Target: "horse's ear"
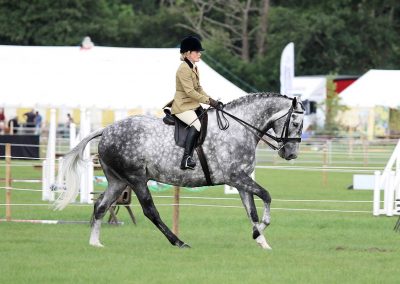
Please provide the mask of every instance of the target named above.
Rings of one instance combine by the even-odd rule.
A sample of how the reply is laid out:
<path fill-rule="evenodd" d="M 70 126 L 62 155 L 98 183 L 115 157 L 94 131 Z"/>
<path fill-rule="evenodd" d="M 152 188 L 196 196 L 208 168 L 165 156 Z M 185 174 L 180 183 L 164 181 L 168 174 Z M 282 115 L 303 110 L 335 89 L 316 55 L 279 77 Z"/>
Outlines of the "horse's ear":
<path fill-rule="evenodd" d="M 295 108 L 297 104 L 297 97 L 294 97 L 292 103 L 292 107 Z"/>

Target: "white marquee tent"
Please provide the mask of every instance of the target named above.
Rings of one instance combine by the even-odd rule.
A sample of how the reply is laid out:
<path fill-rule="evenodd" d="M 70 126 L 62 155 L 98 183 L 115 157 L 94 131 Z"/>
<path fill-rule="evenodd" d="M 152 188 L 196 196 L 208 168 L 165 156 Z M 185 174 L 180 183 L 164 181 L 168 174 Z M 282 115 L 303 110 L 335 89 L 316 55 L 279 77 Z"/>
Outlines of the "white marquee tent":
<path fill-rule="evenodd" d="M 294 77 L 293 84 L 293 88 L 291 92 L 294 96 L 299 96 L 303 101 L 305 100 L 314 101 L 318 103 L 325 101 L 326 97 L 326 76 L 298 76 Z"/>
<path fill-rule="evenodd" d="M 308 103 L 304 105 L 309 109 L 311 104 L 321 104 L 325 101 L 326 97 L 326 76 L 298 76 L 293 78 L 293 84 L 291 94 L 294 96 L 299 96 L 303 102 L 308 101 Z M 315 113 L 309 113 L 305 116 L 303 129 L 307 130 L 310 125 L 317 125 L 321 127 L 324 125 L 325 117 L 323 111 L 319 108 L 317 108 Z"/>
<path fill-rule="evenodd" d="M 342 92 L 340 94 L 342 104 L 354 107 L 366 107 L 383 106 L 395 108 L 400 107 L 400 70 L 370 70 L 357 80 Z"/>
<path fill-rule="evenodd" d="M 96 47 L 89 50 L 82 50 L 78 47 L 0 46 L 0 77 L 2 83 L 0 87 L 0 107 L 65 108 L 129 109 L 133 108 L 158 109 L 173 98 L 175 87 L 175 76 L 176 70 L 180 63 L 179 56 L 179 48 L 130 48 Z M 210 96 L 221 99 L 224 103 L 247 94 L 220 75 L 203 62 L 199 62 L 202 86 Z"/>

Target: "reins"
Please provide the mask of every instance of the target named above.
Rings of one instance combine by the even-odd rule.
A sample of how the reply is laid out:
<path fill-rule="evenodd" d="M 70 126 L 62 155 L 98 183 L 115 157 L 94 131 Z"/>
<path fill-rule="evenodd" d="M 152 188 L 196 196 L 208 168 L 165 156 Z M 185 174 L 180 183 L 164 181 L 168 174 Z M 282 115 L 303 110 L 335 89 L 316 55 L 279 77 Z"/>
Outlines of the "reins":
<path fill-rule="evenodd" d="M 295 111 L 294 110 L 292 105 L 287 112 L 275 120 L 276 121 L 286 116 L 287 116 L 284 126 L 282 130 L 281 137 L 277 137 L 269 134 L 267 131 L 268 129 L 264 131 L 252 125 L 245 121 L 226 111 L 221 108 L 216 108 L 216 113 L 217 121 L 218 125 L 221 130 L 227 130 L 229 127 L 229 121 L 224 115 L 224 113 L 242 125 L 258 138 L 261 140 L 274 150 L 279 150 L 288 142 L 301 142 L 301 138 L 292 138 L 288 137 L 289 135 L 289 126 L 291 114 Z M 277 147 L 262 137 L 265 135 L 278 143 L 282 143 L 281 147 Z M 302 112 L 294 112 L 296 113 L 304 113 Z M 259 135 L 259 133 L 263 135 Z"/>

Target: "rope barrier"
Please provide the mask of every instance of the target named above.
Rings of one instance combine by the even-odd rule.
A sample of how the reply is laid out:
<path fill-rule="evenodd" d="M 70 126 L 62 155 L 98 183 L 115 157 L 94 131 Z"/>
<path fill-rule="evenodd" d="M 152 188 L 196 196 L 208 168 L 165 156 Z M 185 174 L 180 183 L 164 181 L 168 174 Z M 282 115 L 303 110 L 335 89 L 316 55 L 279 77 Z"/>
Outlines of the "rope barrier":
<path fill-rule="evenodd" d="M 8 166 L 11 167 L 31 167 L 40 166 L 41 168 L 42 164 L 43 163 L 37 163 L 39 164 L 35 164 L 23 165 L 22 164 L 16 165 L 13 164 Z M 6 164 L 2 165 L 0 163 L 0 167 L 7 167 L 8 165 L 4 165 Z"/>
<path fill-rule="evenodd" d="M 14 191 L 27 191 L 38 192 L 42 192 L 42 190 L 40 189 L 32 189 L 22 188 L 6 187 L 0 187 L 0 189 L 1 189 L 5 190 L 10 189 Z"/>
<path fill-rule="evenodd" d="M 325 203 L 323 202 L 334 203 L 371 203 L 374 201 L 369 201 L 349 200 L 326 200 L 300 199 L 273 199 L 273 201 L 288 202 L 318 202 Z M 242 200 L 240 198 L 226 197 L 219 198 L 215 197 L 186 197 L 182 196 L 179 198 L 184 199 L 189 199 L 210 200 L 233 200 L 238 201 Z M 155 195 L 154 198 L 173 198 L 173 196 L 159 196 Z M 263 201 L 258 199 L 254 201 Z"/>
<path fill-rule="evenodd" d="M 361 210 L 347 210 L 327 209 L 323 209 L 301 208 L 291 208 L 271 207 L 271 210 L 291 211 L 320 212 L 326 212 L 349 213 L 367 213 L 371 214 L 373 211 Z M 154 204 L 159 207 L 174 206 L 184 206 L 191 207 L 189 206 L 198 207 L 203 207 L 224 208 L 234 208 L 243 209 L 243 206 L 229 205 L 225 205 L 203 204 L 181 203 L 178 204 L 174 203 L 169 204 Z M 52 204 L 4 204 L 3 202 L 0 206 L 45 206 L 52 207 Z M 83 207 L 94 206 L 91 204 L 71 204 L 69 206 L 79 207 Z M 140 205 L 136 205 L 132 204 L 131 206 L 136 207 L 140 207 Z"/>
<path fill-rule="evenodd" d="M 26 157 L 10 156 L 0 156 L 0 158 L 5 158 L 9 157 L 13 159 L 28 160 L 44 160 L 47 158 L 42 158 Z"/>
<path fill-rule="evenodd" d="M 43 164 L 39 161 L 19 161 L 16 160 L 12 161 L 13 166 L 14 164 L 21 165 L 39 165 Z M 3 161 L 0 161 L 0 165 L 7 165 L 7 163 Z M 10 156 L 10 158 L 14 158 L 12 157 Z"/>
<path fill-rule="evenodd" d="M 285 202 L 310 202 L 331 203 L 371 203 L 374 201 L 352 200 L 325 200 L 303 199 L 274 199 L 274 201 Z M 186 196 L 180 196 L 181 199 L 188 199 L 209 200 L 231 200 L 238 201 L 242 200 L 240 198 L 228 197 L 206 197 Z M 23 191 L 42 192 L 42 190 L 40 189 L 17 188 L 13 187 L 0 187 L 0 189 L 7 190 L 7 189 L 11 189 L 17 191 Z M 158 195 L 154 195 L 153 198 L 173 198 L 173 196 Z M 257 199 L 256 199 L 255 201 L 262 201 Z M 61 191 L 54 191 L 57 192 L 63 192 Z"/>
<path fill-rule="evenodd" d="M 44 145 L 30 144 L 22 144 L 6 143 L 0 143 L 0 146 L 6 146 L 4 145 L 9 144 L 13 147 L 15 146 L 24 147 L 41 147 L 41 146 L 45 147 Z"/>
<path fill-rule="evenodd" d="M 283 166 L 256 166 L 257 169 L 262 169 L 283 170 L 287 170 L 308 171 L 316 171 L 327 172 L 348 173 L 355 173 L 360 172 L 369 173 L 373 174 L 374 170 L 370 169 L 363 170 L 361 169 L 358 170 L 354 169 L 352 170 L 338 169 L 330 167 L 303 167 Z M 380 169 L 375 169 L 378 170 Z"/>

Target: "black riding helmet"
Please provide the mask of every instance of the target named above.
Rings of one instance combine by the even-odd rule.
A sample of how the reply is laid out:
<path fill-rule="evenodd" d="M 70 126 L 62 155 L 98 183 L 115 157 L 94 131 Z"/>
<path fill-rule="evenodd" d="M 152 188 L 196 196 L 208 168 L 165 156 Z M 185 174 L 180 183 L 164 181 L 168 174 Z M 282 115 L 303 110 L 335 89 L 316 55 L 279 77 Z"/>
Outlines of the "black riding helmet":
<path fill-rule="evenodd" d="M 180 48 L 180 52 L 181 54 L 186 52 L 189 51 L 204 51 L 204 49 L 203 49 L 200 41 L 197 37 L 191 36 L 187 36 L 181 41 Z"/>

